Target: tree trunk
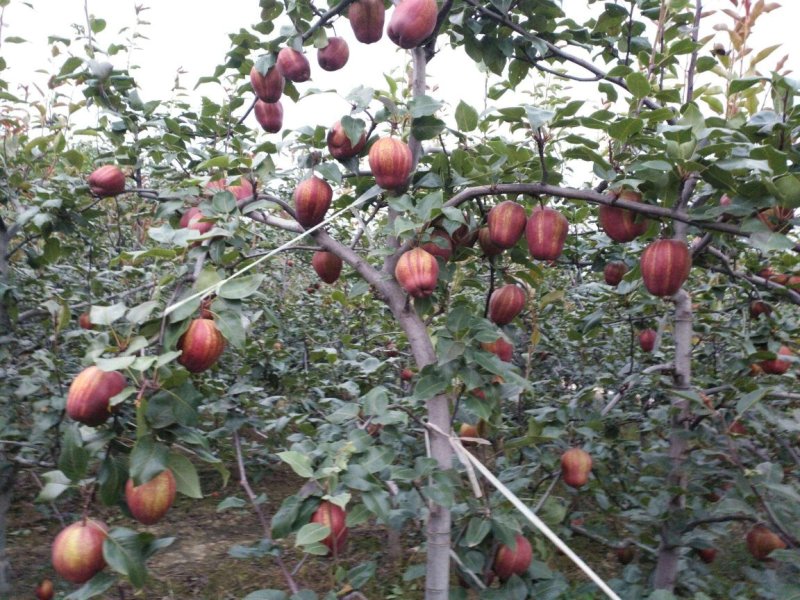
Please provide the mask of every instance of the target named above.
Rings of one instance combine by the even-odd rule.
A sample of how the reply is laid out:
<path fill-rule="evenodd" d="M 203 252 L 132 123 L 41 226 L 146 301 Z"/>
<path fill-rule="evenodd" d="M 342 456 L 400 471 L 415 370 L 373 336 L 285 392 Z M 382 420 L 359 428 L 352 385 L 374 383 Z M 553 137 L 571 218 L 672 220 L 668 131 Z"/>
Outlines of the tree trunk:
<path fill-rule="evenodd" d="M 684 466 L 687 449 L 686 433 L 689 409 L 687 400 L 674 395 L 670 400 L 673 411 L 669 453 L 671 469 L 667 479 L 667 488 L 679 490 L 670 501 L 666 518 L 662 527 L 656 567 L 653 577 L 653 588 L 673 591 L 677 580 L 681 542 L 681 531 L 674 529 L 675 513 L 685 507 L 686 474 Z M 674 389 L 678 391 L 685 391 L 690 388 L 691 374 L 692 308 L 690 294 L 682 288 L 673 298 L 675 305 L 675 340 Z"/>

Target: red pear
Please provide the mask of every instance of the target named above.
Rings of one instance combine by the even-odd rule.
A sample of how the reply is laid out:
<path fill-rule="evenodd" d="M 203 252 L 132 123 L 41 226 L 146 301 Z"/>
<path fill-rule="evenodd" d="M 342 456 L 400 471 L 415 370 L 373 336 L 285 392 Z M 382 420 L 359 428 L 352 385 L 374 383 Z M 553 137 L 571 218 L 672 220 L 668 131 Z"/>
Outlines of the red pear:
<path fill-rule="evenodd" d="M 308 228 L 315 226 L 323 221 L 332 201 L 333 192 L 331 187 L 327 182 L 320 178 L 313 176 L 299 183 L 294 193 L 296 219 L 303 227 Z"/>
<path fill-rule="evenodd" d="M 93 325 L 90 318 L 90 314 L 88 311 L 81 314 L 78 319 L 79 326 L 83 329 L 89 330 L 93 329 Z"/>
<path fill-rule="evenodd" d="M 472 230 L 466 225 L 461 225 L 451 234 L 451 238 L 455 247 L 473 247 L 478 239 L 478 230 Z"/>
<path fill-rule="evenodd" d="M 389 137 L 377 140 L 371 147 L 368 154 L 369 165 L 377 184 L 381 187 L 388 190 L 396 190 L 405 186 L 411 172 L 413 156 L 407 144 L 398 139 Z"/>
<path fill-rule="evenodd" d="M 277 66 L 270 67 L 265 75 L 260 73 L 255 66 L 251 70 L 250 75 L 251 85 L 254 92 L 259 99 L 267 103 L 274 103 L 279 100 L 283 92 L 285 81 Z"/>
<path fill-rule="evenodd" d="M 317 274 L 325 283 L 332 284 L 337 281 L 340 276 L 343 265 L 342 259 L 334 253 L 323 251 L 316 251 L 312 258 L 312 266 Z"/>
<path fill-rule="evenodd" d="M 422 248 L 436 257 L 441 258 L 445 261 L 449 261 L 452 256 L 453 250 L 453 242 L 449 234 L 445 231 L 441 229 L 434 229 L 430 236 L 432 240 L 421 245 Z"/>
<path fill-rule="evenodd" d="M 363 131 L 355 146 L 353 146 L 343 127 L 339 121 L 331 128 L 327 136 L 327 146 L 329 151 L 334 158 L 341 161 L 351 158 L 359 154 L 363 150 L 366 145 L 366 136 Z"/>
<path fill-rule="evenodd" d="M 511 201 L 503 201 L 491 209 L 488 215 L 487 220 L 491 243 L 502 250 L 513 247 L 521 238 L 526 226 L 527 217 L 524 208 L 518 203 Z"/>
<path fill-rule="evenodd" d="M 228 190 L 236 197 L 237 204 L 241 204 L 243 201 L 248 200 L 255 194 L 255 190 L 250 180 L 242 178 L 239 185 L 228 186 Z"/>
<path fill-rule="evenodd" d="M 349 49 L 345 39 L 338 37 L 332 37 L 328 39 L 328 45 L 318 50 L 317 57 L 318 62 L 321 68 L 327 71 L 336 71 L 342 68 L 347 62 L 349 58 Z"/>
<path fill-rule="evenodd" d="M 570 486 L 576 488 L 585 485 L 588 481 L 592 466 L 592 458 L 587 452 L 579 448 L 572 448 L 563 453 L 561 460 L 562 477 L 565 483 Z"/>
<path fill-rule="evenodd" d="M 746 543 L 748 550 L 755 559 L 762 561 L 766 560 L 771 552 L 778 549 L 786 549 L 786 544 L 779 536 L 764 525 L 757 524 L 750 529 L 746 535 Z"/>
<path fill-rule="evenodd" d="M 710 564 L 714 562 L 717 552 L 717 550 L 713 548 L 702 548 L 696 550 L 698 555 L 702 561 L 706 564 Z"/>
<path fill-rule="evenodd" d="M 54 588 L 53 583 L 50 579 L 46 578 L 40 582 L 35 591 L 35 593 L 37 600 L 51 600 L 54 596 Z"/>
<path fill-rule="evenodd" d="M 183 214 L 180 220 L 179 225 L 186 228 L 197 231 L 201 234 L 206 233 L 212 229 L 214 225 L 212 221 L 208 220 L 198 207 L 191 207 Z"/>
<path fill-rule="evenodd" d="M 527 297 L 524 291 L 518 285 L 508 284 L 494 291 L 490 298 L 488 315 L 491 321 L 501 326 L 508 324 L 521 312 L 525 305 Z"/>
<path fill-rule="evenodd" d="M 401 0 L 395 7 L 387 29 L 388 37 L 398 46 L 405 49 L 411 49 L 417 47 L 431 35 L 436 27 L 438 8 L 436 0 Z"/>
<path fill-rule="evenodd" d="M 482 342 L 481 345 L 482 349 L 488 352 L 495 354 L 501 361 L 510 362 L 513 356 L 514 346 L 502 337 L 501 337 L 493 342 Z"/>
<path fill-rule="evenodd" d="M 503 248 L 496 245 L 492 242 L 491 235 L 489 227 L 483 227 L 478 232 L 478 242 L 480 247 L 484 254 L 488 257 L 499 255 L 503 252 Z"/>
<path fill-rule="evenodd" d="M 401 370 L 400 376 L 401 380 L 405 381 L 409 381 L 413 379 L 414 376 L 414 372 L 410 369 L 406 368 Z"/>
<path fill-rule="evenodd" d="M 792 356 L 792 351 L 786 346 L 782 345 L 778 351 L 775 359 L 762 361 L 758 364 L 764 372 L 770 374 L 782 375 L 788 371 L 792 363 L 786 360 L 783 360 L 779 357 L 788 357 Z"/>
<path fill-rule="evenodd" d="M 134 485 L 133 479 L 128 479 L 125 488 L 126 501 L 133 517 L 144 525 L 152 525 L 159 521 L 171 507 L 176 495 L 176 480 L 171 470 L 166 469 L 150 480 L 138 486 Z"/>
<path fill-rule="evenodd" d="M 58 534 L 53 542 L 51 551 L 53 567 L 58 574 L 71 583 L 82 584 L 89 580 L 107 565 L 103 556 L 103 544 L 107 536 L 107 526 L 99 520 L 85 519 L 72 524 L 65 528 Z"/>
<path fill-rule="evenodd" d="M 374 43 L 380 40 L 382 36 L 385 17 L 385 8 L 383 0 L 357 0 L 350 5 L 348 9 L 348 16 L 354 35 L 359 42 L 366 44 Z"/>
<path fill-rule="evenodd" d="M 348 530 L 346 524 L 346 514 L 344 510 L 337 505 L 327 501 L 322 501 L 317 509 L 312 515 L 310 522 L 324 525 L 330 528 L 330 533 L 322 542 L 333 552 L 337 554 L 344 550 L 348 535 Z"/>
<path fill-rule="evenodd" d="M 276 64 L 278 69 L 285 79 L 295 82 L 304 82 L 310 80 L 310 65 L 308 60 L 304 54 L 290 47 L 284 47 L 279 51 Z"/>
<path fill-rule="evenodd" d="M 535 259 L 550 261 L 555 260 L 561 255 L 568 231 L 568 221 L 560 212 L 548 207 L 536 206 L 527 222 L 525 233 L 530 254 Z"/>
<path fill-rule="evenodd" d="M 125 188 L 125 175 L 116 165 L 105 165 L 98 168 L 90 174 L 87 181 L 91 191 L 95 196 L 102 197 L 114 196 L 123 193 Z"/>
<path fill-rule="evenodd" d="M 264 131 L 271 133 L 277 133 L 281 131 L 283 120 L 283 110 L 281 102 L 267 103 L 259 99 L 255 102 L 254 113 L 257 121 Z"/>
<path fill-rule="evenodd" d="M 601 227 L 612 240 L 623 243 L 631 241 L 645 232 L 649 225 L 648 220 L 631 211 L 614 206 L 601 205 L 599 209 L 599 219 Z M 631 190 L 624 190 L 616 194 L 618 198 L 633 202 L 641 202 L 641 195 Z"/>
<path fill-rule="evenodd" d="M 611 262 L 606 265 L 604 269 L 604 279 L 607 284 L 615 288 L 622 280 L 628 269 L 626 264 L 622 262 Z"/>
<path fill-rule="evenodd" d="M 749 311 L 751 318 L 757 318 L 761 315 L 764 314 L 768 316 L 771 315 L 773 309 L 769 304 L 761 300 L 755 300 L 750 303 L 749 307 Z"/>
<path fill-rule="evenodd" d="M 634 560 L 635 556 L 635 546 L 629 544 L 622 547 L 616 548 L 615 552 L 617 559 L 620 564 L 625 565 L 630 564 Z"/>
<path fill-rule="evenodd" d="M 192 373 L 198 373 L 207 370 L 220 358 L 225 346 L 225 338 L 216 326 L 213 319 L 193 319 L 188 329 L 179 340 L 177 346 L 182 352 L 177 361 Z"/>
<path fill-rule="evenodd" d="M 652 329 L 645 329 L 639 333 L 639 343 L 642 350 L 647 353 L 651 352 L 654 348 L 657 336 L 657 332 Z"/>
<path fill-rule="evenodd" d="M 95 366 L 90 366 L 77 375 L 71 384 L 67 395 L 66 410 L 69 417 L 77 421 L 90 426 L 97 426 L 103 423 L 111 416 L 110 407 L 110 399 L 121 392 L 126 386 L 125 376 L 116 371 L 103 371 Z"/>
<path fill-rule="evenodd" d="M 662 239 L 654 242 L 647 247 L 642 254 L 640 261 L 642 276 L 646 288 L 651 294 L 661 297 L 669 297 L 678 292 L 688 277 L 691 269 L 692 261 L 689 251 L 685 243 L 679 240 L 669 239 Z"/>
<path fill-rule="evenodd" d="M 504 544 L 500 545 L 494 560 L 493 569 L 497 576 L 503 581 L 508 579 L 515 574 L 521 576 L 525 574 L 529 567 L 532 561 L 532 549 L 531 545 L 525 537 L 518 533 L 515 537 L 515 547 L 511 547 Z"/>
<path fill-rule="evenodd" d="M 431 295 L 435 289 L 438 281 L 439 268 L 435 257 L 423 249 L 418 247 L 406 252 L 399 258 L 395 270 L 395 277 L 403 289 L 410 295 L 416 298 L 423 298 Z"/>

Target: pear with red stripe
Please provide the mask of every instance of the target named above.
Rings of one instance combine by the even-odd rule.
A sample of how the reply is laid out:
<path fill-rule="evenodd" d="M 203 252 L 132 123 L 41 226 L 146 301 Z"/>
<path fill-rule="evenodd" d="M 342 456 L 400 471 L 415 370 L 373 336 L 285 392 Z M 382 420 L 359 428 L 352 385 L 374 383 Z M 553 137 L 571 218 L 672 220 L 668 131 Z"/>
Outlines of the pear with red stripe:
<path fill-rule="evenodd" d="M 508 284 L 494 291 L 490 297 L 488 314 L 491 321 L 501 326 L 508 324 L 521 312 L 525 305 L 526 301 L 526 294 L 519 286 L 512 284 Z"/>
<path fill-rule="evenodd" d="M 482 349 L 486 351 L 495 354 L 502 362 L 510 362 L 513 356 L 514 346 L 504 338 L 501 337 L 493 342 L 482 342 L 481 345 Z"/>
<path fill-rule="evenodd" d="M 488 231 L 492 245 L 503 250 L 511 248 L 519 241 L 525 229 L 527 217 L 524 208 L 518 203 L 506 200 L 500 203 L 492 208 L 487 217 Z"/>
<path fill-rule="evenodd" d="M 176 495 L 176 481 L 171 469 L 166 469 L 148 481 L 136 486 L 132 478 L 127 480 L 125 488 L 126 501 L 131 513 L 136 520 L 145 525 L 153 525 L 162 519 L 174 502 Z"/>
<path fill-rule="evenodd" d="M 550 261 L 555 260 L 561 255 L 568 231 L 569 224 L 566 218 L 559 212 L 551 208 L 538 206 L 533 210 L 526 227 L 526 239 L 531 256 L 536 259 Z"/>
<path fill-rule="evenodd" d="M 434 229 L 430 235 L 431 241 L 422 244 L 421 247 L 428 252 L 438 258 L 440 258 L 446 262 L 449 261 L 453 253 L 453 241 L 449 234 L 444 230 L 440 229 Z"/>
<path fill-rule="evenodd" d="M 95 366 L 90 366 L 77 375 L 71 384 L 67 395 L 66 410 L 69 417 L 81 423 L 91 426 L 97 426 L 102 424 L 111 416 L 110 407 L 110 399 L 121 392 L 126 386 L 125 376 L 116 371 L 104 371 Z"/>
<path fill-rule="evenodd" d="M 332 201 L 333 192 L 331 187 L 327 182 L 320 178 L 313 176 L 299 183 L 294 192 L 295 213 L 296 219 L 303 227 L 308 228 L 315 226 L 323 221 Z"/>
<path fill-rule="evenodd" d="M 262 74 L 255 66 L 251 68 L 250 76 L 251 86 L 256 96 L 265 103 L 274 103 L 278 101 L 282 95 L 285 83 L 285 79 L 276 65 L 268 69 L 266 74 Z"/>
<path fill-rule="evenodd" d="M 96 196 L 101 197 L 115 196 L 124 192 L 125 186 L 125 175 L 116 165 L 105 165 L 98 168 L 90 174 L 87 181 L 90 187 L 91 192 Z"/>
<path fill-rule="evenodd" d="M 398 139 L 389 137 L 377 140 L 371 147 L 368 154 L 369 165 L 377 184 L 382 188 L 388 190 L 395 190 L 405 187 L 407 181 L 411 172 L 413 156 L 411 151 L 407 144 Z"/>
<path fill-rule="evenodd" d="M 431 295 L 435 289 L 437 284 L 439 271 L 437 260 L 433 255 L 421 248 L 417 247 L 405 253 L 399 258 L 395 270 L 395 277 L 403 289 L 410 295 L 416 298 L 423 298 Z"/>
<path fill-rule="evenodd" d="M 496 256 L 502 253 L 504 249 L 494 243 L 491 238 L 491 233 L 488 226 L 480 229 L 477 233 L 478 243 L 485 256 L 490 257 Z"/>
<path fill-rule="evenodd" d="M 648 291 L 655 296 L 662 297 L 669 297 L 678 292 L 689 275 L 691 267 L 691 256 L 685 243 L 679 240 L 667 239 L 662 239 L 654 242 L 645 249 L 641 257 L 640 264 L 643 281 Z"/>
<path fill-rule="evenodd" d="M 493 565 L 493 571 L 502 581 L 506 581 L 514 575 L 522 576 L 526 573 L 532 561 L 532 547 L 528 540 L 520 534 L 516 534 L 514 547 L 503 544 L 501 544 L 496 553 Z"/>
<path fill-rule="evenodd" d="M 601 205 L 599 209 L 599 219 L 601 227 L 612 240 L 622 243 L 628 242 L 643 234 L 647 230 L 649 223 L 647 219 L 632 211 L 615 206 Z M 623 190 L 613 193 L 620 199 L 632 202 L 641 202 L 642 198 L 640 194 L 631 190 Z"/>
<path fill-rule="evenodd" d="M 103 544 L 107 536 L 108 527 L 102 522 L 92 519 L 85 519 L 72 524 L 63 529 L 56 537 L 51 548 L 52 563 L 55 570 L 60 576 L 71 583 L 82 584 L 91 579 L 107 565 L 103 555 Z"/>
<path fill-rule="evenodd" d="M 611 262 L 606 265 L 604 269 L 604 281 L 610 286 L 615 287 L 619 285 L 627 271 L 627 265 L 623 262 Z"/>
<path fill-rule="evenodd" d="M 312 258 L 312 267 L 320 278 L 327 284 L 332 284 L 336 282 L 340 276 L 343 266 L 343 262 L 340 257 L 333 253 L 325 251 L 316 251 Z"/>
<path fill-rule="evenodd" d="M 193 319 L 188 329 L 179 340 L 177 346 L 182 352 L 177 361 L 192 373 L 200 373 L 211 367 L 220 358 L 225 346 L 225 339 L 212 319 L 201 319 Z"/>

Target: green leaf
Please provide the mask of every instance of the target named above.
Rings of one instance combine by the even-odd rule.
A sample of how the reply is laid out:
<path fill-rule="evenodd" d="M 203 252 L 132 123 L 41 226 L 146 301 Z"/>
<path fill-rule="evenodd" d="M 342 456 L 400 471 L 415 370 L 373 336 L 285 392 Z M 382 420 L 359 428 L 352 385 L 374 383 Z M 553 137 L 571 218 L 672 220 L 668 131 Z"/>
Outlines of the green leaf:
<path fill-rule="evenodd" d="M 443 105 L 440 101 L 426 95 L 425 95 L 414 98 L 409 104 L 409 112 L 414 119 L 432 115 Z"/>
<path fill-rule="evenodd" d="M 349 116 L 343 116 L 340 122 L 345 133 L 352 146 L 356 145 L 366 130 L 366 126 L 363 120 L 354 118 Z"/>
<path fill-rule="evenodd" d="M 115 571 L 127 577 L 135 588 L 141 588 L 145 582 L 146 576 L 145 559 L 145 547 L 155 538 L 152 534 L 136 532 L 126 528 L 116 528 L 110 532 L 103 545 L 103 555 L 109 567 Z"/>
<path fill-rule="evenodd" d="M 44 485 L 34 501 L 37 502 L 51 502 L 57 498 L 70 487 L 70 480 L 62 471 L 56 470 L 42 474 Z"/>
<path fill-rule="evenodd" d="M 470 520 L 463 539 L 464 543 L 469 547 L 475 547 L 481 543 L 491 531 L 491 524 L 487 519 L 476 517 L 470 518 Z"/>
<path fill-rule="evenodd" d="M 237 277 L 237 278 L 227 282 L 219 288 L 218 295 L 223 298 L 237 300 L 248 297 L 257 291 L 265 279 L 265 274 L 257 274 L 257 275 Z"/>
<path fill-rule="evenodd" d="M 737 415 L 741 416 L 751 408 L 761 401 L 766 395 L 770 388 L 761 387 L 741 397 L 737 403 L 736 407 Z"/>
<path fill-rule="evenodd" d="M 175 477 L 177 491 L 191 498 L 199 499 L 203 497 L 198 474 L 194 464 L 186 457 L 180 454 L 171 453 L 168 458 L 167 464 Z"/>
<path fill-rule="evenodd" d="M 636 118 L 624 118 L 609 125 L 608 130 L 609 135 L 613 138 L 625 142 L 632 136 L 642 130 L 644 125 L 642 119 Z"/>
<path fill-rule="evenodd" d="M 651 86 L 647 78 L 644 74 L 637 72 L 633 72 L 625 77 L 626 84 L 635 98 L 646 98 L 651 92 Z"/>
<path fill-rule="evenodd" d="M 128 478 L 128 474 L 126 462 L 120 457 L 109 454 L 104 460 L 98 475 L 99 493 L 100 498 L 103 504 L 107 506 L 111 506 L 117 503 L 120 499 L 123 493 L 126 482 Z"/>
<path fill-rule="evenodd" d="M 312 467 L 311 457 L 296 451 L 285 451 L 277 454 L 278 457 L 289 465 L 298 476 L 305 478 L 311 478 L 314 474 Z"/>
<path fill-rule="evenodd" d="M 729 87 L 729 95 L 741 92 L 763 81 L 767 81 L 767 79 L 762 77 L 746 77 L 748 78 L 737 79 L 732 81 Z"/>
<path fill-rule="evenodd" d="M 64 600 L 88 600 L 106 592 L 110 587 L 116 583 L 117 578 L 108 572 L 102 571 L 77 590 L 66 596 Z"/>
<path fill-rule="evenodd" d="M 123 370 L 131 366 L 136 360 L 137 356 L 120 356 L 108 359 L 98 358 L 95 361 L 97 367 L 106 372 Z"/>
<path fill-rule="evenodd" d="M 478 127 L 478 112 L 471 106 L 461 100 L 458 105 L 455 112 L 455 117 L 457 126 L 460 131 L 465 132 L 472 131 Z"/>
<path fill-rule="evenodd" d="M 423 116 L 425 117 L 415 118 L 412 122 L 411 134 L 418 140 L 424 140 L 436 138 L 445 128 L 445 123 L 440 119 L 430 116 Z"/>
<path fill-rule="evenodd" d="M 83 442 L 77 425 L 73 425 L 65 429 L 62 441 L 62 448 L 58 463 L 58 467 L 61 472 L 73 481 L 78 481 L 86 476 L 89 458 L 89 453 L 83 446 Z"/>
<path fill-rule="evenodd" d="M 261 590 L 258 590 L 247 595 L 243 600 L 288 600 L 288 595 L 283 591 L 271 589 L 265 589 Z"/>
<path fill-rule="evenodd" d="M 125 314 L 127 309 L 124 303 L 119 303 L 109 306 L 92 306 L 90 312 L 90 319 L 92 324 L 107 326 L 122 318 Z"/>
<path fill-rule="evenodd" d="M 317 523 L 308 523 L 302 527 L 297 533 L 296 546 L 306 546 L 320 542 L 330 535 L 331 531 L 330 527 Z"/>
<path fill-rule="evenodd" d="M 234 348 L 243 349 L 245 345 L 246 335 L 242 322 L 241 315 L 234 311 L 230 310 L 220 310 L 216 316 L 215 323 L 222 334 L 225 338 Z"/>
<path fill-rule="evenodd" d="M 554 111 L 543 109 L 529 105 L 524 106 L 528 120 L 532 129 L 535 130 L 549 123 L 555 115 Z"/>
<path fill-rule="evenodd" d="M 133 479 L 135 485 L 139 485 L 150 480 L 168 467 L 168 448 L 162 444 L 155 442 L 152 437 L 148 435 L 138 439 L 130 455 L 130 475 Z"/>

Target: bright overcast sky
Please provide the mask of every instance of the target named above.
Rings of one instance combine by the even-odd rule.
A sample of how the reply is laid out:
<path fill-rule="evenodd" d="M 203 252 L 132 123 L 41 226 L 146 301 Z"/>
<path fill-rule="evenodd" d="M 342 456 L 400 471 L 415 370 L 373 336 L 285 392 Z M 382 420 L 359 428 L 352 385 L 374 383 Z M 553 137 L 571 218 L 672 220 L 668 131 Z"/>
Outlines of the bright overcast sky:
<path fill-rule="evenodd" d="M 143 14 L 150 23 L 141 32 L 148 38 L 139 40 L 141 48 L 133 56 L 133 63 L 141 67 L 135 73 L 144 100 L 168 97 L 179 67 L 187 72 L 180 79 L 191 95 L 212 94 L 212 86 L 207 86 L 195 92 L 191 91 L 198 77 L 211 74 L 215 66 L 223 61 L 229 46 L 227 33 L 247 28 L 259 19 L 259 10 L 257 0 L 226 0 L 223 4 L 185 0 L 157 0 L 149 3 L 151 8 Z M 85 23 L 84 0 L 33 0 L 33 11 L 18 0 L 12 0 L 5 12 L 2 37 L 17 36 L 27 39 L 28 43 L 16 44 L 3 43 L 1 52 L 10 67 L 2 76 L 10 81 L 12 94 L 18 92 L 18 84 L 47 81 L 44 74 L 31 76 L 34 70 L 43 69 L 51 72 L 64 60 L 61 56 L 52 63 L 46 41 L 48 35 L 71 36 L 70 23 Z M 366 46 L 355 41 L 346 20 L 338 20 L 336 33 L 348 39 L 351 51 L 349 63 L 339 72 L 329 73 L 317 68 L 314 49 L 309 49 L 312 68 L 312 82 L 299 84 L 301 92 L 312 86 L 321 89 L 338 89 L 343 93 L 360 84 L 378 88 L 386 88 L 382 73 L 401 73 L 408 55 L 390 42 L 386 36 L 378 43 Z M 484 79 L 472 62 L 452 60 L 446 48 L 430 65 L 430 83 L 437 86 L 430 94 L 454 106 L 463 98 L 480 110 L 484 91 Z M 800 77 L 800 37 L 796 32 L 800 17 L 800 0 L 781 0 L 785 6 L 764 17 L 757 24 L 752 45 L 756 48 L 778 43 L 783 45 L 765 65 L 769 66 L 786 53 L 791 54 L 787 66 L 794 69 L 793 77 Z M 294 127 L 303 124 L 328 124 L 339 115 L 348 112 L 348 104 L 332 93 L 320 97 L 304 99 L 300 105 L 284 102 L 285 126 Z M 96 37 L 98 45 L 103 48 L 123 38 L 116 33 L 123 27 L 135 23 L 133 4 L 146 0 L 115 0 L 111 2 L 88 0 L 89 12 L 108 21 L 108 27 Z M 588 15 L 585 0 L 562 0 L 566 14 L 579 21 Z M 705 0 L 707 10 L 732 8 L 730 0 Z M 117 67 L 123 67 L 127 56 L 123 53 L 111 58 Z M 591 94 L 596 94 L 596 87 L 590 84 L 583 87 Z M 701 35 L 711 33 L 709 23 Z"/>

